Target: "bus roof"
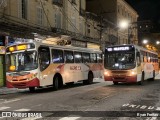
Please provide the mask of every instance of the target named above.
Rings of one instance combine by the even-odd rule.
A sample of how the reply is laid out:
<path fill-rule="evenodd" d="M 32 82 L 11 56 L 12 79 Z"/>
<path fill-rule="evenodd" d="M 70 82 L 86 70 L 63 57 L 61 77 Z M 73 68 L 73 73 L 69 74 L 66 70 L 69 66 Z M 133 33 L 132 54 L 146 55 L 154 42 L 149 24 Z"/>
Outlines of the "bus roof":
<path fill-rule="evenodd" d="M 98 53 L 102 53 L 102 51 L 97 49 L 89 48 L 76 47 L 67 45 L 63 46 L 50 44 L 40 42 L 36 41 L 32 42 L 26 42 L 13 44 L 9 46 L 7 46 L 7 48 L 13 46 L 25 44 L 30 44 L 34 43 L 36 46 L 37 47 L 42 46 L 46 46 L 52 48 L 58 49 L 71 50 L 76 51 L 83 52 L 96 53 L 94 52 Z"/>

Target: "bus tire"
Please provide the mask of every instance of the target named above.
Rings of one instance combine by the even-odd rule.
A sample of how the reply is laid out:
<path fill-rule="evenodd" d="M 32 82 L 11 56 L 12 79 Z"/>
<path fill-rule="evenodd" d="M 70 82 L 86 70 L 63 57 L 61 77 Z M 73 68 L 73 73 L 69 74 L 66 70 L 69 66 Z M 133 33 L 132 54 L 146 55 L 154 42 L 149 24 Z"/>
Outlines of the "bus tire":
<path fill-rule="evenodd" d="M 144 72 L 142 72 L 141 81 L 138 82 L 139 85 L 143 85 L 144 79 Z"/>
<path fill-rule="evenodd" d="M 56 75 L 53 80 L 53 89 L 56 90 L 57 90 L 63 86 L 62 79 L 60 75 Z"/>
<path fill-rule="evenodd" d="M 154 81 L 155 79 L 155 71 L 153 71 L 153 78 L 151 78 L 151 81 Z"/>
<path fill-rule="evenodd" d="M 35 92 L 35 87 L 29 87 L 29 91 L 31 92 Z"/>
<path fill-rule="evenodd" d="M 87 80 L 83 80 L 83 84 L 88 85 L 88 84 L 92 84 L 93 82 L 93 77 L 94 79 L 93 74 L 94 73 L 90 72 L 89 71 L 88 78 Z"/>
<path fill-rule="evenodd" d="M 114 81 L 113 84 L 115 85 L 119 85 L 117 84 L 119 83 Z"/>

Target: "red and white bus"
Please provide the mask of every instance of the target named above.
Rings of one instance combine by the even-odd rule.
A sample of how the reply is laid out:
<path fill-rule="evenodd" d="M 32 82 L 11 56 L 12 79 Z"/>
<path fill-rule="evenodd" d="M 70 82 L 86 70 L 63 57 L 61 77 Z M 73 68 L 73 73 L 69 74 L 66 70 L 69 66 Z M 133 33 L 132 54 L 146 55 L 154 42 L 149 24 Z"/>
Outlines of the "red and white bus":
<path fill-rule="evenodd" d="M 134 45 L 114 45 L 116 46 L 111 46 L 106 48 L 105 50 L 104 67 L 104 77 L 105 81 L 113 81 L 114 84 L 118 84 L 120 82 L 137 82 L 140 84 L 142 84 L 144 80 L 149 79 L 150 79 L 154 80 L 155 76 L 159 73 L 158 60 L 158 55 L 156 52 L 148 50 L 142 47 Z"/>
<path fill-rule="evenodd" d="M 6 84 L 8 88 L 28 88 L 31 90 L 29 91 L 34 91 L 35 87 L 52 86 L 56 89 L 60 88 L 63 84 L 72 83 L 80 81 L 83 81 L 84 84 L 89 84 L 93 82 L 93 78 L 102 78 L 103 76 L 102 53 L 100 50 L 96 50 L 87 48 L 83 48 L 70 46 L 62 46 L 54 45 L 36 41 L 28 43 L 21 43 L 10 46 L 7 49 L 6 57 L 7 71 L 6 75 L 7 81 L 6 79 Z"/>

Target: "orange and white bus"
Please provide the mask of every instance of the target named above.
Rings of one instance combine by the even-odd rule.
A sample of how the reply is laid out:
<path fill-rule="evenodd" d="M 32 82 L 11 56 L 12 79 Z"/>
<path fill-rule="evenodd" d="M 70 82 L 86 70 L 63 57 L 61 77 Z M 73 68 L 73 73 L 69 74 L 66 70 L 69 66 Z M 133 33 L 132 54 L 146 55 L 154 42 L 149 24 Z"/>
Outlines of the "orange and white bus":
<path fill-rule="evenodd" d="M 70 46 L 63 46 L 53 45 L 41 42 L 35 41 L 34 42 L 28 43 L 22 43 L 13 45 L 8 47 L 7 50 L 6 57 L 7 71 L 6 76 L 7 80 L 6 84 L 8 88 L 28 88 L 31 90 L 29 91 L 34 91 L 35 87 L 52 86 L 56 89 L 57 89 L 63 86 L 63 84 L 67 84 L 76 82 L 81 81 L 85 84 L 89 84 L 93 82 L 93 78 L 102 78 L 103 76 L 102 53 L 100 50 L 96 50 L 87 48 L 83 48 Z"/>
<path fill-rule="evenodd" d="M 155 76 L 159 73 L 158 60 L 158 54 L 155 52 L 151 51 L 139 46 L 133 45 L 114 45 L 116 46 L 111 46 L 106 48 L 105 50 L 104 67 L 104 77 L 105 81 L 113 81 L 114 84 L 118 84 L 120 82 L 136 82 L 140 84 L 142 84 L 144 80 L 149 79 L 150 79 L 154 80 Z"/>

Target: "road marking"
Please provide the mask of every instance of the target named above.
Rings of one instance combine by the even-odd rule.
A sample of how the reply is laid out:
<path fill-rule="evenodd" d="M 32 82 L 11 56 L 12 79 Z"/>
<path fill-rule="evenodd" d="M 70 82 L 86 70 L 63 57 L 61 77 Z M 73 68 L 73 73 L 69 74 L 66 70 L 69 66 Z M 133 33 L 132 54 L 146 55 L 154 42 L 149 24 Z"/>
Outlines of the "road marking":
<path fill-rule="evenodd" d="M 0 107 L 0 110 L 4 110 L 9 108 L 11 107 Z"/>
<path fill-rule="evenodd" d="M 160 111 L 160 107 L 151 106 L 143 105 L 138 105 L 132 104 L 126 103 L 128 104 L 123 104 L 122 107 L 133 109 L 136 109 L 134 108 L 138 109 L 142 109 L 145 110 L 143 109 L 151 110 Z"/>
<path fill-rule="evenodd" d="M 157 117 L 153 117 L 152 118 L 148 118 L 145 120 L 157 120 Z"/>
<path fill-rule="evenodd" d="M 30 111 L 30 109 L 19 109 L 14 111 L 23 111 L 21 112 L 26 111 Z"/>
<path fill-rule="evenodd" d="M 15 99 L 11 100 L 5 100 L 4 102 L 0 103 L 0 104 L 9 103 L 21 100 L 22 99 Z"/>
<path fill-rule="evenodd" d="M 31 118 L 26 118 L 20 120 L 34 120 L 42 118 L 43 117 L 29 117 Z"/>
<path fill-rule="evenodd" d="M 60 120 L 76 120 L 80 118 L 81 117 L 66 117 L 59 119 Z"/>

